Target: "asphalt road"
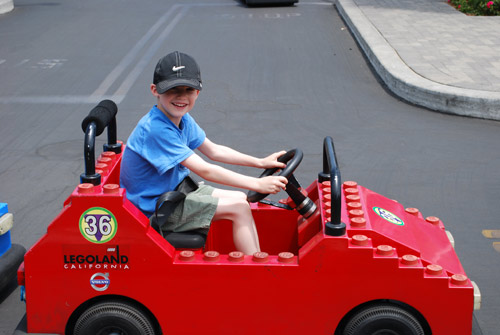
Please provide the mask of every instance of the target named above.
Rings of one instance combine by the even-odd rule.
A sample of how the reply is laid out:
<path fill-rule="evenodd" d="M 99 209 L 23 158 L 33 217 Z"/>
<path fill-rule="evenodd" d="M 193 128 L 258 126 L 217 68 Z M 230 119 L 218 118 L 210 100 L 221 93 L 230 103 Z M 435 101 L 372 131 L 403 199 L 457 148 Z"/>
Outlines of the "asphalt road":
<path fill-rule="evenodd" d="M 180 1 L 128 0 L 49 1 L 15 0 L 15 10 L 0 17 L 0 202 L 7 202 L 14 216 L 13 241 L 28 248 L 38 240 L 78 182 L 83 169 L 83 134 L 80 124 L 92 107 L 102 99 L 109 98 L 118 103 L 118 137 L 125 141 L 138 120 L 155 102 L 149 91 L 154 66 L 159 58 L 170 51 L 179 50 L 195 56 L 201 67 L 204 87 L 192 114 L 214 141 L 260 157 L 280 149 L 301 148 L 306 156 L 295 175 L 304 186 L 310 184 L 321 169 L 322 140 L 326 135 L 334 138 L 343 180 L 351 180 L 411 207 L 418 207 L 425 216 L 439 216 L 455 238 L 457 252 L 469 277 L 479 284 L 483 298 L 482 309 L 474 314 L 483 333 L 495 335 L 500 327 L 499 313 L 500 239 L 485 238 L 483 230 L 500 230 L 498 198 L 500 188 L 499 165 L 500 123 L 441 114 L 410 105 L 395 98 L 378 82 L 333 5 L 328 2 L 301 1 L 294 7 L 247 8 L 235 0 Z M 19 300 L 19 290 L 13 283 L 12 288 L 0 296 L 0 334 L 12 334 L 26 307 Z M 258 175 L 261 171 L 239 168 L 240 172 Z M 57 287 L 46 288 L 57 294 Z"/>

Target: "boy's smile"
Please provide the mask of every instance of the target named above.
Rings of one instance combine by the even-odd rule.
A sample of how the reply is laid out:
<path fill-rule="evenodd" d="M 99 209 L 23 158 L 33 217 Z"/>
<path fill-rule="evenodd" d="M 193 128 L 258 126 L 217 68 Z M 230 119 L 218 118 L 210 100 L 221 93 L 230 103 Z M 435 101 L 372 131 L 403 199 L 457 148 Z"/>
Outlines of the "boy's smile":
<path fill-rule="evenodd" d="M 175 123 L 178 127 L 183 116 L 191 110 L 194 106 L 199 93 L 199 91 L 193 88 L 186 86 L 178 86 L 171 89 L 162 94 L 158 93 L 154 84 L 150 86 L 152 92 L 158 99 L 158 108 L 173 122 Z"/>

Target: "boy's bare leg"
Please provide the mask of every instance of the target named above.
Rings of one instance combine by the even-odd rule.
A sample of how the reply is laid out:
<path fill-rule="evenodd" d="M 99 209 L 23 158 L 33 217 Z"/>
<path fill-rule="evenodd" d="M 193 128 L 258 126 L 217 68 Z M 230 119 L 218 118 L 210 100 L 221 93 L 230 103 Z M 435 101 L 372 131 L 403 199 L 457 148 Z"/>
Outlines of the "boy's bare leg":
<path fill-rule="evenodd" d="M 214 220 L 225 219 L 229 220 L 233 222 L 233 240 L 237 249 L 245 254 L 250 255 L 260 251 L 260 246 L 257 231 L 250 207 L 243 192 L 215 189 L 212 195 L 215 197 L 219 198 L 219 201 L 216 212 L 214 216 Z"/>

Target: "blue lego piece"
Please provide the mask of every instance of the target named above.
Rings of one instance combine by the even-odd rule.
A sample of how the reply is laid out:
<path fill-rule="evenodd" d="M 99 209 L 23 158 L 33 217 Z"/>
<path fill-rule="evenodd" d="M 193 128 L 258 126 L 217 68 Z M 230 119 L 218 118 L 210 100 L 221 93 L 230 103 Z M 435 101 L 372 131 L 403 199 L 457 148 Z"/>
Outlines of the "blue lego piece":
<path fill-rule="evenodd" d="M 0 203 L 0 217 L 7 213 L 8 213 L 8 205 L 5 203 Z"/>
<path fill-rule="evenodd" d="M 11 248 L 11 236 L 10 231 L 9 231 L 2 235 L 0 235 L 0 257 L 7 251 Z"/>
<path fill-rule="evenodd" d="M 10 231 L 9 231 L 1 235 L 0 236 L 0 256 L 2 256 L 6 251 L 10 249 L 11 245 L 11 240 Z M 0 217 L 8 213 L 8 205 L 5 203 L 0 203 Z"/>

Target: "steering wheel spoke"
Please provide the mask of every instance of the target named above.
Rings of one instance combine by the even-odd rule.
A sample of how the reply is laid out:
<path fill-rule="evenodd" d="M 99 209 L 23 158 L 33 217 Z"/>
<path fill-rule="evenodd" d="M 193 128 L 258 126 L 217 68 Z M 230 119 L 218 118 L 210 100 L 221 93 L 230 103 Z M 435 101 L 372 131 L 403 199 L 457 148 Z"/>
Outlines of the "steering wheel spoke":
<path fill-rule="evenodd" d="M 313 214 L 316 210 L 316 204 L 309 198 L 299 191 L 301 187 L 293 174 L 296 169 L 303 159 L 303 152 L 299 149 L 294 149 L 289 151 L 277 160 L 286 164 L 285 169 L 275 168 L 266 169 L 259 177 L 260 178 L 276 174 L 286 177 L 288 181 L 285 191 L 286 191 L 296 206 L 296 210 L 303 216 L 307 218 Z M 253 191 L 249 191 L 247 196 L 248 202 L 257 202 L 262 200 L 269 195 Z"/>
<path fill-rule="evenodd" d="M 270 168 L 265 170 L 259 177 L 260 178 L 273 175 L 279 171 L 278 175 L 283 176 L 288 179 L 293 175 L 293 173 L 301 162 L 303 158 L 303 152 L 299 149 L 294 149 L 286 152 L 285 154 L 278 158 L 278 161 L 286 164 L 286 167 L 284 169 L 278 168 Z M 259 193 L 254 191 L 249 191 L 247 195 L 247 200 L 250 202 L 257 202 L 263 199 L 270 194 Z"/>

